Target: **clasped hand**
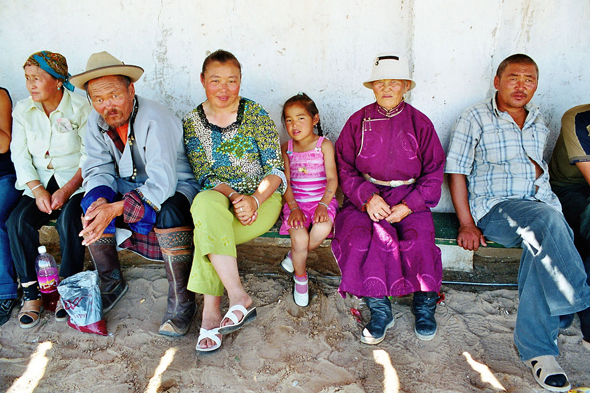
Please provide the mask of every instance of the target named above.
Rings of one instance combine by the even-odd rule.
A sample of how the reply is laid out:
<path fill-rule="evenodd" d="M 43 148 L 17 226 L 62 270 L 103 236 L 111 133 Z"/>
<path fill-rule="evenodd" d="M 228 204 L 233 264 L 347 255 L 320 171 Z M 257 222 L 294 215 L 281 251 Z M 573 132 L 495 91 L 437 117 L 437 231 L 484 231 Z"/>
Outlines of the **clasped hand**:
<path fill-rule="evenodd" d="M 90 245 L 102 237 L 105 230 L 112 220 L 123 213 L 124 202 L 122 201 L 111 203 L 107 203 L 106 198 L 100 198 L 90 205 L 82 219 L 83 229 L 80 233 L 79 236 L 84 238 L 82 245 L 86 246 Z"/>
<path fill-rule="evenodd" d="M 59 189 L 52 194 L 50 194 L 44 187 L 40 187 L 33 192 L 33 194 L 37 207 L 40 211 L 50 215 L 54 210 L 58 210 L 62 208 L 65 203 L 70 199 L 71 193 L 62 188 Z"/>
<path fill-rule="evenodd" d="M 242 225 L 252 225 L 256 221 L 258 213 L 257 211 L 258 205 L 254 197 L 236 193 L 230 199 L 231 202 L 234 208 L 234 213 Z"/>
<path fill-rule="evenodd" d="M 371 220 L 377 222 L 383 219 L 392 224 L 399 222 L 409 215 L 412 211 L 404 204 L 398 204 L 390 207 L 380 195 L 374 195 L 366 205 L 366 210 Z"/>

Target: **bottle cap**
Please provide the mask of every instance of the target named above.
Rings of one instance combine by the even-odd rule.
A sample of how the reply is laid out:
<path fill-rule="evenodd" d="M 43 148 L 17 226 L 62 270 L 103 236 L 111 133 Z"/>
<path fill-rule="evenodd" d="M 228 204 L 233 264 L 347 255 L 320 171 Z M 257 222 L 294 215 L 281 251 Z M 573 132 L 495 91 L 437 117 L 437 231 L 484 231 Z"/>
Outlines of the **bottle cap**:
<path fill-rule="evenodd" d="M 46 247 L 44 246 L 39 246 L 38 249 L 39 254 L 42 254 L 47 252 L 46 249 Z"/>

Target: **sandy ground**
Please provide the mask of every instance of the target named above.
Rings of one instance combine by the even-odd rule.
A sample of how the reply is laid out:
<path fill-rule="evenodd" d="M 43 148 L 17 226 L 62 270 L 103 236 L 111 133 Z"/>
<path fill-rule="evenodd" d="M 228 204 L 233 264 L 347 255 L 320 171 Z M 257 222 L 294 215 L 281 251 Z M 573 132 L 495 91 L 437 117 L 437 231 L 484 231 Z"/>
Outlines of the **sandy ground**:
<path fill-rule="evenodd" d="M 176 340 L 156 334 L 165 308 L 168 287 L 163 266 L 147 264 L 138 257 L 126 254 L 124 274 L 130 285 L 129 291 L 113 310 L 106 315 L 109 337 L 81 333 L 55 321 L 53 315 L 44 311 L 40 325 L 30 330 L 21 330 L 15 317 L 0 328 L 0 391 L 23 392 L 84 392 L 101 393 L 130 392 L 495 392 L 537 392 L 544 391 L 534 382 L 531 372 L 520 362 L 512 339 L 517 303 L 517 290 L 444 285 L 446 299 L 437 309 L 438 333 L 434 341 L 424 342 L 415 338 L 409 297 L 394 299 L 393 306 L 396 322 L 383 343 L 373 347 L 359 342 L 361 326 L 350 313 L 350 307 L 363 307 L 357 299 L 339 297 L 332 267 L 318 263 L 329 257 L 329 250 L 325 248 L 311 258 L 311 287 L 312 299 L 309 308 L 297 308 L 291 297 L 292 283 L 290 278 L 280 272 L 277 265 L 286 248 L 251 246 L 241 246 L 240 257 L 244 284 L 258 308 L 258 318 L 244 329 L 224 337 L 222 349 L 212 353 L 197 353 L 195 349 L 200 313 L 186 336 Z M 558 358 L 574 386 L 590 386 L 590 353 L 582 348 L 578 319 L 558 337 L 562 355 Z M 515 279 L 515 262 L 480 261 L 473 274 L 445 274 L 445 279 L 489 281 Z M 499 274 L 491 266 L 502 266 Z"/>

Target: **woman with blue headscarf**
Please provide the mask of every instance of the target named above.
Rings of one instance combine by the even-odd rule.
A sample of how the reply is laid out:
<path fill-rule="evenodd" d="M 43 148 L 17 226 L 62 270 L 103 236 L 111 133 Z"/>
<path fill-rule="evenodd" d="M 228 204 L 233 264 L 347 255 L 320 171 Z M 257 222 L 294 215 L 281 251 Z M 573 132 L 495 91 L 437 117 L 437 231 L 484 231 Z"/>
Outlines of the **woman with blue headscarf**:
<path fill-rule="evenodd" d="M 35 270 L 35 260 L 38 254 L 39 240 L 38 230 L 50 220 L 57 219 L 56 228 L 60 238 L 61 256 L 60 277 L 68 277 L 82 270 L 85 251 L 78 234 L 82 229 L 81 218 L 82 212 L 80 203 L 83 196 L 81 166 L 86 156 L 83 142 L 87 118 L 92 108 L 83 96 L 71 93 L 75 89 L 69 82 L 68 66 L 65 57 L 57 53 L 43 51 L 32 54 L 24 64 L 26 86 L 31 96 L 17 103 L 13 112 L 13 122 L 11 150 L 17 178 L 16 187 L 24 191 L 22 199 L 10 216 L 7 223 L 11 252 L 23 289 L 23 306 L 18 317 L 21 328 L 32 328 L 38 324 L 43 307 Z M 67 314 L 58 301 L 56 311 L 56 320 L 67 320 Z"/>

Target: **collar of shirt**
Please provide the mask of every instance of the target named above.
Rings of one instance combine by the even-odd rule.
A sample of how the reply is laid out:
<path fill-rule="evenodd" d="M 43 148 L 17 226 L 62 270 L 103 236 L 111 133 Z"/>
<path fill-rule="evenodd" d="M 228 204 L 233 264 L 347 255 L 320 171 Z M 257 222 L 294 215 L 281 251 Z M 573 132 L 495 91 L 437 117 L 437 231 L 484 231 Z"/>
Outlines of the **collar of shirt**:
<path fill-rule="evenodd" d="M 54 111 L 50 113 L 49 117 L 55 116 L 55 114 L 62 114 L 65 116 L 70 115 L 72 111 L 71 109 L 72 105 L 69 92 L 64 91 L 63 96 L 58 106 Z M 43 107 L 42 103 L 34 101 L 29 97 L 27 108 L 26 106 L 24 111 L 39 110 L 43 113 L 45 111 Z"/>
<path fill-rule="evenodd" d="M 527 112 L 527 117 L 524 124 L 523 129 L 534 122 L 536 118 L 540 113 L 540 110 L 538 106 L 531 102 L 529 102 L 523 107 Z M 514 120 L 508 112 L 504 112 L 498 109 L 497 102 L 497 92 L 491 99 L 492 110 L 495 116 L 502 119 L 512 122 L 516 124 Z"/>

